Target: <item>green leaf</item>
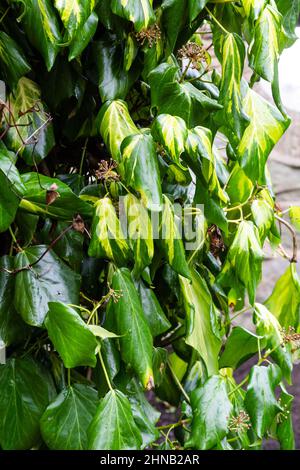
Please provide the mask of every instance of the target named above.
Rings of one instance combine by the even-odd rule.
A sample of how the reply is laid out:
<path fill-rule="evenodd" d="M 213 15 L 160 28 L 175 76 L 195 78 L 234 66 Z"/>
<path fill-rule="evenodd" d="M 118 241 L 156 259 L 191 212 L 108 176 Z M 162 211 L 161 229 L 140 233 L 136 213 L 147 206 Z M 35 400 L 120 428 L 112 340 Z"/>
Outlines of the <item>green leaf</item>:
<path fill-rule="evenodd" d="M 102 106 L 97 118 L 98 126 L 101 135 L 108 149 L 112 156 L 116 161 L 120 161 L 121 154 L 120 152 L 120 148 L 123 141 L 128 135 L 136 134 L 138 130 L 130 116 L 128 111 L 127 104 L 120 100 L 116 100 L 107 102 Z"/>
<path fill-rule="evenodd" d="M 255 24 L 253 41 L 249 50 L 249 64 L 257 74 L 272 84 L 273 98 L 279 110 L 283 112 L 281 103 L 278 79 L 279 43 L 282 18 L 277 9 L 270 5 L 267 5 L 262 11 Z"/>
<path fill-rule="evenodd" d="M 203 123 L 208 114 L 222 108 L 217 102 L 188 82 L 179 83 L 179 71 L 178 67 L 167 63 L 162 63 L 149 74 L 148 79 L 151 89 L 151 103 L 152 109 L 156 108 L 158 114 L 168 114 L 180 117 L 185 120 L 187 127 L 193 127 Z"/>
<path fill-rule="evenodd" d="M 164 28 L 166 31 L 166 35 L 168 39 L 168 51 L 172 52 L 174 49 L 181 29 L 184 25 L 186 13 L 187 1 L 189 0 L 164 0 L 161 5 L 163 12 L 162 21 L 163 19 Z"/>
<path fill-rule="evenodd" d="M 112 202 L 107 196 L 95 203 L 95 211 L 91 231 L 91 240 L 88 252 L 89 256 L 100 258 L 105 258 L 115 262 L 118 265 L 124 265 L 131 258 L 130 250 L 119 220 Z"/>
<path fill-rule="evenodd" d="M 251 357 L 257 353 L 259 345 L 262 350 L 265 345 L 265 341 L 263 335 L 261 336 L 256 335 L 250 331 L 242 327 L 237 326 L 233 328 L 231 333 L 226 342 L 225 347 L 220 359 L 220 368 L 229 367 L 234 369 Z"/>
<path fill-rule="evenodd" d="M 49 310 L 45 318 L 44 323 L 48 331 L 48 334 L 56 349 L 60 355 L 66 368 L 73 368 L 79 366 L 88 366 L 95 367 L 96 363 L 96 359 L 95 354 L 97 346 L 97 341 L 94 334 L 74 309 L 60 302 L 49 302 L 48 306 Z"/>
<path fill-rule="evenodd" d="M 195 168 L 193 165 L 193 169 L 196 175 L 204 180 L 210 193 L 216 196 L 221 201 L 227 203 L 228 201 L 228 196 L 221 187 L 216 170 L 216 159 L 213 153 L 212 146 L 212 134 L 210 130 L 200 126 L 198 126 L 193 129 L 188 131 L 188 137 L 186 143 L 186 151 L 195 163 Z"/>
<path fill-rule="evenodd" d="M 225 125 L 231 128 L 240 140 L 244 131 L 248 124 L 248 119 L 243 110 L 241 87 L 240 85 L 244 68 L 245 54 L 245 47 L 242 39 L 236 33 L 228 33 L 224 38 L 222 44 L 222 78 L 220 86 L 220 94 L 219 101 L 224 107 L 223 114 L 224 112 Z"/>
<path fill-rule="evenodd" d="M 296 263 L 291 263 L 285 272 L 277 281 L 270 297 L 266 300 L 265 305 L 269 310 L 278 320 L 281 326 L 288 330 L 290 326 L 295 328 L 297 330 L 300 323 L 300 280 L 296 270 Z"/>
<path fill-rule="evenodd" d="M 146 267 L 151 263 L 154 253 L 154 248 L 152 228 L 152 224 L 147 211 L 143 204 L 132 194 L 127 194 L 124 199 L 124 203 L 128 233 L 129 241 L 132 250 L 134 254 L 134 258 L 135 262 L 133 272 L 134 276 L 139 276 Z"/>
<path fill-rule="evenodd" d="M 244 110 L 250 119 L 250 124 L 246 129 L 240 142 L 237 149 L 241 167 L 249 178 L 255 183 L 265 184 L 266 179 L 265 174 L 265 168 L 266 162 L 274 146 L 282 136 L 289 125 L 289 121 L 283 117 L 279 111 L 255 92 L 249 88 L 244 99 L 243 104 Z"/>
<path fill-rule="evenodd" d="M 19 199 L 17 195 L 14 191 L 12 185 L 4 173 L 1 168 L 0 173 L 0 233 L 6 231 L 13 221 L 15 217 L 19 204 Z"/>
<path fill-rule="evenodd" d="M 254 222 L 257 227 L 259 231 L 262 242 L 268 234 L 273 224 L 274 220 L 274 211 L 269 202 L 262 198 L 260 199 L 255 199 L 251 205 L 251 210 Z"/>
<path fill-rule="evenodd" d="M 291 222 L 294 226 L 296 229 L 296 230 L 300 232 L 300 207 L 298 206 L 291 206 L 289 209 L 289 216 L 291 220 Z"/>
<path fill-rule="evenodd" d="M 191 270 L 191 281 L 181 276 L 180 277 L 180 284 L 182 292 L 184 306 L 187 318 L 187 328 L 185 342 L 197 351 L 205 363 L 208 375 L 217 374 L 219 369 L 218 362 L 218 356 L 221 346 L 221 342 L 217 328 L 216 309 L 212 300 L 211 295 L 203 278 L 195 270 Z"/>
<path fill-rule="evenodd" d="M 300 13 L 300 0 L 290 0 L 288 3 L 284 0 L 276 0 L 277 7 L 283 18 L 282 19 L 283 32 L 281 32 L 280 41 L 280 49 L 292 46 L 298 38 L 295 31 L 299 17 Z"/>
<path fill-rule="evenodd" d="M 48 311 L 48 302 L 59 300 L 64 303 L 78 304 L 79 296 L 80 276 L 73 271 L 50 250 L 30 269 L 25 269 L 15 274 L 15 289 L 14 304 L 17 310 L 22 316 L 24 321 L 30 325 L 37 326 L 42 326 L 45 316 Z M 47 246 L 43 245 L 35 245 L 24 250 L 16 255 L 15 260 L 15 269 L 19 269 L 24 268 L 37 261 L 47 250 Z"/>
<path fill-rule="evenodd" d="M 41 419 L 41 431 L 43 439 L 49 448 L 55 450 L 83 450 L 87 448 L 87 430 L 95 414 L 98 401 L 98 395 L 96 390 L 87 385 L 75 384 L 64 389 L 60 393 L 48 406 Z"/>
<path fill-rule="evenodd" d="M 244 171 L 243 171 L 238 163 L 236 163 L 233 168 L 227 183 L 226 188 L 226 192 L 230 199 L 231 204 L 242 203 L 248 200 L 253 190 L 253 185 L 250 179 L 246 175 Z"/>
<path fill-rule="evenodd" d="M 117 302 L 110 301 L 108 309 L 108 328 L 121 336 L 119 340 L 122 358 L 126 364 L 131 366 L 137 374 L 145 388 L 152 388 L 153 384 L 152 355 L 153 346 L 151 333 L 144 315 L 138 293 L 132 280 L 130 272 L 127 268 L 116 269 L 112 279 L 112 288 L 120 293 L 121 295 Z"/>
<path fill-rule="evenodd" d="M 14 95 L 10 95 L 9 99 L 10 105 L 10 110 L 16 126 L 11 126 L 6 135 L 5 140 L 7 147 L 21 155 L 28 165 L 32 165 L 38 163 L 45 158 L 53 147 L 55 143 L 52 123 L 51 122 L 46 108 L 41 100 L 41 94 L 40 89 L 36 83 L 27 78 L 22 77 L 19 81 Z M 11 117 L 7 116 L 8 122 L 11 122 Z"/>
<path fill-rule="evenodd" d="M 135 30 L 139 32 L 143 29 L 147 29 L 149 25 L 155 21 L 155 17 L 154 12 L 152 8 L 152 0 L 112 0 L 111 6 L 113 13 L 129 21 L 133 22 Z"/>
<path fill-rule="evenodd" d="M 188 133 L 185 121 L 181 118 L 176 116 L 172 116 L 167 114 L 160 114 L 156 119 L 152 128 L 152 134 L 155 140 L 165 147 L 165 148 L 170 155 L 173 160 L 180 166 L 180 156 L 184 151 L 185 147 L 185 143 L 187 138 Z"/>
<path fill-rule="evenodd" d="M 124 179 L 125 184 L 139 193 L 143 202 L 147 209 L 155 211 L 160 211 L 162 206 L 162 193 L 160 179 L 159 175 L 158 160 L 153 139 L 151 135 L 143 134 L 136 134 L 125 138 L 121 146 L 122 162 L 120 166 L 120 172 Z"/>
<path fill-rule="evenodd" d="M 194 21 L 204 8 L 205 6 L 209 1 L 210 0 L 188 0 L 188 7 L 189 17 L 190 23 Z"/>
<path fill-rule="evenodd" d="M 70 45 L 69 50 L 68 60 L 70 61 L 74 59 L 80 55 L 85 49 L 91 41 L 97 29 L 98 21 L 98 15 L 94 12 L 92 12 L 85 22 L 83 26 L 79 29 L 76 32 Z"/>
<path fill-rule="evenodd" d="M 280 450 L 295 450 L 295 440 L 294 436 L 292 415 L 291 414 L 294 397 L 288 393 L 283 390 L 280 396 L 280 404 L 284 411 L 278 414 L 277 421 L 277 426 L 276 433 L 278 440 L 280 444 Z"/>
<path fill-rule="evenodd" d="M 127 397 L 121 392 L 117 390 L 112 390 L 107 393 L 105 397 L 101 400 L 96 413 L 88 430 L 88 448 L 94 450 L 129 450 L 140 449 L 142 443 L 142 439 L 140 431 L 134 421 L 130 403 Z"/>
<path fill-rule="evenodd" d="M 52 178 L 36 173 L 26 173 L 21 175 L 23 185 L 25 186 L 25 191 L 19 207 L 33 214 L 36 214 L 48 217 L 72 221 L 73 217 L 79 214 L 83 217 L 91 217 L 93 213 L 93 209 L 91 205 L 77 196 L 70 188 L 68 185 L 56 178 Z M 51 204 L 47 204 L 47 191 L 49 195 L 49 191 L 55 191 L 57 197 L 55 199 Z"/>
<path fill-rule="evenodd" d="M 49 376 L 36 362 L 26 356 L 25 358 L 12 358 L 4 365 L 0 365 L 0 387 L 1 391 L 0 400 L 0 444 L 2 449 L 9 450 L 30 449 L 40 441 L 40 432 L 39 421 L 45 409 L 55 392 L 53 384 Z"/>
<path fill-rule="evenodd" d="M 97 337 L 102 338 L 100 339 L 112 338 L 116 338 L 119 336 L 115 334 L 98 325 L 88 325 L 89 330 Z"/>
<path fill-rule="evenodd" d="M 11 89 L 15 88 L 19 80 L 22 76 L 27 74 L 31 69 L 31 68 L 22 50 L 16 41 L 4 32 L 0 30 L 0 55 L 1 75 L 7 84 Z"/>
<path fill-rule="evenodd" d="M 182 239 L 179 229 L 179 224 L 182 222 L 178 216 L 174 213 L 174 209 L 171 202 L 165 194 L 163 197 L 164 203 L 159 230 L 159 238 L 158 243 L 165 257 L 172 268 L 179 274 L 187 278 L 190 278 L 190 270 L 186 260 L 186 256 Z"/>
<path fill-rule="evenodd" d="M 248 18 L 252 21 L 253 21 L 257 20 L 260 14 L 265 7 L 268 2 L 268 0 L 242 0 L 242 4 L 247 18 Z"/>
<path fill-rule="evenodd" d="M 227 394 L 225 380 L 221 377 L 217 375 L 213 375 L 201 386 L 195 389 L 191 394 L 191 404 L 193 412 L 192 427 L 192 431 L 190 437 L 185 446 L 186 447 L 201 450 L 205 450 L 210 449 L 222 441 L 227 433 L 229 416 L 231 411 L 232 406 Z"/>
<path fill-rule="evenodd" d="M 275 396 L 275 389 L 281 379 L 281 373 L 280 368 L 276 365 L 272 364 L 266 367 L 264 366 L 253 366 L 250 373 L 250 377 L 245 400 L 245 405 L 250 416 L 253 429 L 255 431 L 259 438 L 262 438 L 267 432 L 272 424 L 276 414 L 281 410 Z"/>
<path fill-rule="evenodd" d="M 146 287 L 143 281 L 141 279 L 137 284 L 137 289 L 139 293 L 143 311 L 153 337 L 159 336 L 166 331 L 171 327 L 171 325 L 164 312 L 155 294 L 154 289 Z"/>
<path fill-rule="evenodd" d="M 84 25 L 90 16 L 97 3 L 97 0 L 55 0 L 54 3 L 55 7 L 58 11 L 63 24 L 68 33 L 69 40 L 73 38 L 78 30 Z"/>
<path fill-rule="evenodd" d="M 26 325 L 25 325 L 16 311 L 13 304 L 14 292 L 14 276 L 6 272 L 5 269 L 11 271 L 13 270 L 13 265 L 14 261 L 13 257 L 7 256 L 0 257 L 0 346 L 2 342 L 8 347 L 11 343 L 15 343 L 24 338 L 27 332 Z"/>
<path fill-rule="evenodd" d="M 13 0 L 14 3 L 21 3 L 24 9 L 21 15 L 21 23 L 24 27 L 27 36 L 32 45 L 40 52 L 43 57 L 48 70 L 51 70 L 60 48 L 60 44 L 63 43 L 63 39 L 61 35 L 58 21 L 54 7 L 50 0 Z"/>
<path fill-rule="evenodd" d="M 255 305 L 254 320 L 256 324 L 256 332 L 264 337 L 269 350 L 274 350 L 271 356 L 280 367 L 283 375 L 290 384 L 291 382 L 291 375 L 293 367 L 290 346 L 284 344 L 284 336 L 281 325 L 273 314 L 262 304 L 256 303 Z"/>
<path fill-rule="evenodd" d="M 22 196 L 25 190 L 19 171 L 15 165 L 16 161 L 16 157 L 14 153 L 8 150 L 2 141 L 0 141 L 0 168 L 7 178 L 11 184 L 11 189 L 12 189 L 21 196 Z"/>

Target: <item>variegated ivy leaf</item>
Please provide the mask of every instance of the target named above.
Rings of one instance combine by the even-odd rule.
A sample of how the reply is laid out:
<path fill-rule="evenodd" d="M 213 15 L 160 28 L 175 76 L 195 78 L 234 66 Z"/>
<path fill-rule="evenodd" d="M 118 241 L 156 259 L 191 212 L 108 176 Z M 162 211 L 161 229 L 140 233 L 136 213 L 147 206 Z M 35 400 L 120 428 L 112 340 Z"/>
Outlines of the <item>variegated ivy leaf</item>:
<path fill-rule="evenodd" d="M 279 278 L 270 297 L 269 297 L 265 303 L 266 306 L 278 320 L 282 326 L 287 330 L 291 327 L 293 327 L 297 330 L 300 324 L 300 280 L 296 270 L 296 263 L 291 263 L 284 274 Z"/>
<path fill-rule="evenodd" d="M 78 30 L 82 27 L 89 17 L 97 4 L 98 0 L 55 0 L 54 2 L 55 6 L 59 13 L 61 19 L 64 26 L 68 32 L 69 39 L 72 39 Z"/>
<path fill-rule="evenodd" d="M 68 60 L 70 61 L 72 60 L 81 54 L 90 42 L 95 33 L 97 29 L 98 21 L 98 15 L 94 12 L 92 12 L 85 22 L 81 28 L 76 31 L 69 47 L 69 51 Z"/>
<path fill-rule="evenodd" d="M 260 198 L 253 201 L 251 205 L 251 210 L 253 218 L 255 224 L 258 228 L 261 240 L 263 241 L 266 237 L 271 228 L 274 221 L 274 211 L 272 207 L 269 202 L 262 198 Z"/>
<path fill-rule="evenodd" d="M 253 304 L 255 300 L 256 289 L 261 277 L 261 272 L 263 256 L 263 252 L 261 246 L 258 229 L 254 226 L 253 222 L 247 221 L 242 221 L 239 225 L 235 236 L 227 255 L 226 261 L 220 274 L 218 277 L 218 283 L 227 287 L 236 287 L 231 284 L 241 283 L 243 287 L 247 289 L 250 303 Z"/>
<path fill-rule="evenodd" d="M 221 201 L 226 203 L 228 200 L 228 196 L 221 187 L 216 171 L 216 163 L 212 148 L 212 134 L 210 130 L 203 127 L 198 126 L 193 129 L 188 131 L 188 136 L 185 147 L 188 154 L 196 164 L 196 166 L 193 170 L 197 176 L 202 176 L 208 188 L 210 193 L 214 194 Z"/>
<path fill-rule="evenodd" d="M 298 206 L 291 206 L 289 209 L 289 216 L 292 223 L 298 232 L 299 230 L 300 232 L 300 207 Z"/>
<path fill-rule="evenodd" d="M 283 112 L 280 96 L 278 78 L 279 44 L 282 18 L 277 9 L 270 5 L 267 5 L 262 11 L 255 24 L 253 41 L 250 46 L 249 55 L 249 62 L 252 69 L 260 76 L 272 84 L 272 91 L 274 100 L 278 108 Z"/>
<path fill-rule="evenodd" d="M 48 70 L 52 68 L 56 57 L 63 42 L 58 21 L 54 7 L 50 0 L 11 0 L 15 3 L 19 3 L 23 8 L 23 12 L 21 16 L 21 23 L 24 27 L 27 37 L 34 47 L 40 52 L 43 57 Z"/>
<path fill-rule="evenodd" d="M 132 134 L 136 134 L 138 130 L 130 116 L 126 102 L 119 100 L 107 101 L 101 108 L 97 118 L 97 122 L 100 133 L 105 143 L 113 158 L 118 161 L 120 160 L 120 149 L 122 141 L 128 136 Z"/>
<path fill-rule="evenodd" d="M 0 57 L 1 73 L 5 81 L 10 88 L 14 89 L 18 82 L 21 77 L 29 72 L 31 68 L 22 50 L 18 44 L 9 36 L 4 32 L 0 30 Z"/>
<path fill-rule="evenodd" d="M 10 128 L 6 135 L 6 145 L 23 157 L 27 164 L 32 165 L 39 162 L 46 157 L 54 145 L 54 135 L 50 117 L 41 99 L 41 94 L 38 84 L 23 76 L 19 81 L 15 93 L 10 95 L 9 99 L 10 107 L 17 128 L 14 126 Z M 11 118 L 7 113 L 7 122 L 11 122 Z"/>
<path fill-rule="evenodd" d="M 134 264 L 133 275 L 139 275 L 144 269 L 144 268 L 150 264 L 154 253 L 154 248 L 152 228 L 151 222 L 146 208 L 133 194 L 127 194 L 124 199 L 124 203 L 127 219 L 129 243 L 134 254 L 135 266 Z"/>
<path fill-rule="evenodd" d="M 180 156 L 184 151 L 185 147 L 185 143 L 187 138 L 188 133 L 185 121 L 181 117 L 174 116 L 167 114 L 160 114 L 156 119 L 153 126 L 152 131 L 155 140 L 157 140 L 160 144 L 164 146 L 171 157 L 179 166 L 180 164 Z"/>
<path fill-rule="evenodd" d="M 139 193 L 143 202 L 147 209 L 155 211 L 160 211 L 162 206 L 162 193 L 159 173 L 158 162 L 154 141 L 151 135 L 139 133 L 125 138 L 121 146 L 122 161 L 120 165 L 120 172 L 125 180 L 125 184 Z"/>
<path fill-rule="evenodd" d="M 268 0 L 242 0 L 242 4 L 245 12 L 246 17 L 253 21 L 257 20 L 257 19 L 267 3 L 268 3 Z"/>
<path fill-rule="evenodd" d="M 276 0 L 277 7 L 283 18 L 282 19 L 283 32 L 281 32 L 280 41 L 280 47 L 281 49 L 292 46 L 297 39 L 298 38 L 295 31 L 296 26 L 299 19 L 300 11 L 300 0 L 289 0 L 288 2 L 285 0 Z"/>
<path fill-rule="evenodd" d="M 129 21 L 133 22 L 136 31 L 140 31 L 143 29 L 147 29 L 149 25 L 155 21 L 155 15 L 152 6 L 153 0 L 112 0 L 111 6 L 113 13 L 126 19 Z"/>
<path fill-rule="evenodd" d="M 95 203 L 95 211 L 91 231 L 91 240 L 88 252 L 90 256 L 109 259 L 118 265 L 122 265 L 126 264 L 131 255 L 130 254 L 130 250 L 119 220 L 112 202 L 109 198 L 105 197 Z"/>
<path fill-rule="evenodd" d="M 163 195 L 163 200 L 164 202 L 159 233 L 160 237 L 158 242 L 162 250 L 165 257 L 172 268 L 179 274 L 189 279 L 190 277 L 190 271 L 186 259 L 184 247 L 179 228 L 180 228 L 181 219 L 174 212 L 171 202 L 166 195 Z"/>
<path fill-rule="evenodd" d="M 248 124 L 248 119 L 243 110 L 240 82 L 241 82 L 245 58 L 245 47 L 242 39 L 236 33 L 229 33 L 224 38 L 222 45 L 222 76 L 219 101 L 224 107 L 223 111 L 226 125 L 228 125 L 236 134 L 239 140 L 242 136 L 245 128 Z"/>
<path fill-rule="evenodd" d="M 249 178 L 255 183 L 265 184 L 266 180 L 265 171 L 266 162 L 270 153 L 275 145 L 279 140 L 289 125 L 290 121 L 284 118 L 277 108 L 272 105 L 265 100 L 254 91 L 248 87 L 243 103 L 244 110 L 250 119 L 250 124 L 246 129 L 238 146 L 237 150 L 241 166 Z"/>

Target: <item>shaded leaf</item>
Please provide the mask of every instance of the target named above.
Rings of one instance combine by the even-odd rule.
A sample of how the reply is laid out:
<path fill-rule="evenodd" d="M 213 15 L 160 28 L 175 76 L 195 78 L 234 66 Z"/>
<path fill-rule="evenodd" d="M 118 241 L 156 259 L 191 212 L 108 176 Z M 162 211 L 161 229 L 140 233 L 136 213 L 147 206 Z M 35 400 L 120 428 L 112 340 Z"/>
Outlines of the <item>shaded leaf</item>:
<path fill-rule="evenodd" d="M 220 368 L 227 367 L 233 368 L 237 368 L 240 364 L 244 362 L 252 356 L 256 354 L 259 346 L 263 350 L 265 343 L 264 337 L 256 335 L 250 331 L 242 327 L 237 326 L 233 328 L 231 333 L 226 342 L 225 347 L 220 359 Z"/>
<path fill-rule="evenodd" d="M 27 74 L 31 69 L 31 68 L 22 50 L 15 40 L 8 35 L 4 31 L 0 31 L 0 53 L 1 75 L 6 83 L 12 89 L 14 89 L 18 83 L 19 80 L 22 76 Z"/>
<path fill-rule="evenodd" d="M 76 32 L 70 45 L 69 50 L 68 60 L 70 61 L 74 59 L 80 55 L 85 49 L 88 45 L 96 32 L 98 24 L 98 15 L 94 12 L 92 12 L 85 22 L 83 26 L 79 29 Z"/>
<path fill-rule="evenodd" d="M 19 199 L 17 195 L 14 191 L 12 186 L 10 182 L 2 170 L 0 168 L 0 233 L 6 231 L 13 221 L 15 217 L 19 204 Z"/>
<path fill-rule="evenodd" d="M 146 318 L 148 324 L 153 337 L 155 337 L 163 333 L 169 329 L 171 325 L 164 312 L 155 294 L 154 289 L 149 288 L 145 286 L 144 282 L 141 279 L 137 284 L 137 290 L 138 290 L 144 314 Z"/>

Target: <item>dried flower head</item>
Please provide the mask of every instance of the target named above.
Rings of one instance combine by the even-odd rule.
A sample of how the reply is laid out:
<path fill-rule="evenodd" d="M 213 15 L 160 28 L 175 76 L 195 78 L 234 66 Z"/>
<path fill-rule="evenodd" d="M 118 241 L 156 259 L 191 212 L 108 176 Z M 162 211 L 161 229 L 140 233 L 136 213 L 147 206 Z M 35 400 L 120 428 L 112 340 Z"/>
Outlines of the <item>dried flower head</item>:
<path fill-rule="evenodd" d="M 194 42 L 188 42 L 188 43 L 178 50 L 178 54 L 179 58 L 184 59 L 188 59 L 191 63 L 191 67 L 196 69 L 200 69 L 200 64 L 202 61 L 206 62 L 207 55 L 205 49 L 201 46 Z"/>
<path fill-rule="evenodd" d="M 158 42 L 161 38 L 161 32 L 160 28 L 156 22 L 155 24 L 151 25 L 148 29 L 144 29 L 137 33 L 136 34 L 135 36 L 140 45 L 142 45 L 143 46 L 147 41 L 149 49 L 150 47 L 151 49 L 153 45 L 158 43 Z"/>
<path fill-rule="evenodd" d="M 82 218 L 78 213 L 73 219 L 72 224 L 73 229 L 78 232 L 83 233 L 85 232 L 85 226 L 84 222 Z"/>
<path fill-rule="evenodd" d="M 114 171 L 117 167 L 117 163 L 114 160 L 110 159 L 109 161 L 105 160 L 101 160 L 99 164 L 99 168 L 95 171 L 95 175 L 98 180 L 109 181 L 118 181 L 119 179 L 119 175 Z"/>
<path fill-rule="evenodd" d="M 281 328 L 282 344 L 282 345 L 289 344 L 293 345 L 292 346 L 292 352 L 300 348 L 300 334 L 295 332 L 295 328 L 291 326 L 289 326 L 287 331 L 285 328 Z"/>
<path fill-rule="evenodd" d="M 248 430 L 251 426 L 250 422 L 250 418 L 248 414 L 245 411 L 241 410 L 237 416 L 232 416 L 229 421 L 229 430 L 233 432 L 243 432 Z"/>

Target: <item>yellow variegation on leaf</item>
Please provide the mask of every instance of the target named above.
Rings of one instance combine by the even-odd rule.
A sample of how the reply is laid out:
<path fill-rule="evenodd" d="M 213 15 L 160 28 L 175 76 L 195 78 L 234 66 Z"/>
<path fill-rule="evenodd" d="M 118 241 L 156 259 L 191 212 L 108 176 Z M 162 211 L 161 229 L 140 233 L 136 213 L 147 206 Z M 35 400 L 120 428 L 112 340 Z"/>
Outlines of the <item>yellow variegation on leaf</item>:
<path fill-rule="evenodd" d="M 185 121 L 181 118 L 177 116 L 173 116 L 168 114 L 162 114 L 157 117 L 155 121 L 152 129 L 152 133 L 154 137 L 160 144 L 164 146 L 168 153 L 175 162 L 180 166 L 180 155 L 184 152 L 186 139 L 187 139 L 188 133 L 187 127 Z"/>

